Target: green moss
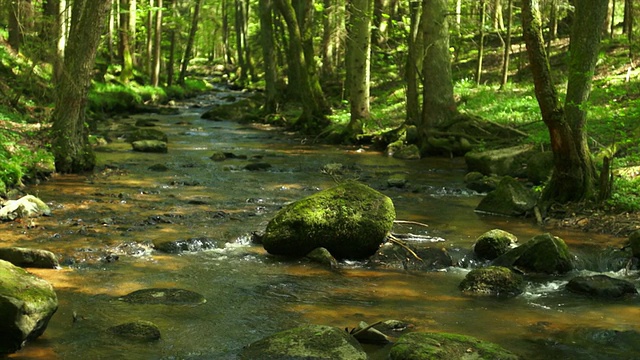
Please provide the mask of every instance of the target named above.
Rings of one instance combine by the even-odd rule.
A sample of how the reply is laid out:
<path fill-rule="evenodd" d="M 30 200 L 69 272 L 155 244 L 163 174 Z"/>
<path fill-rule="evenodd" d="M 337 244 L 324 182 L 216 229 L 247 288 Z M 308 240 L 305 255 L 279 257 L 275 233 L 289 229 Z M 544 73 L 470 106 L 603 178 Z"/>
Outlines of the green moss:
<path fill-rule="evenodd" d="M 488 360 L 518 360 L 517 356 L 496 344 L 491 343 L 480 340 L 473 337 L 456 334 L 444 333 L 410 333 L 400 337 L 391 349 L 389 359 L 394 360 L 461 360 L 465 359 Z"/>
<path fill-rule="evenodd" d="M 459 285 L 460 290 L 468 294 L 475 295 L 491 295 L 507 297 L 515 296 L 523 292 L 525 284 L 523 278 L 509 269 L 504 267 L 490 266 L 490 267 L 475 269 L 468 273 L 464 280 Z"/>

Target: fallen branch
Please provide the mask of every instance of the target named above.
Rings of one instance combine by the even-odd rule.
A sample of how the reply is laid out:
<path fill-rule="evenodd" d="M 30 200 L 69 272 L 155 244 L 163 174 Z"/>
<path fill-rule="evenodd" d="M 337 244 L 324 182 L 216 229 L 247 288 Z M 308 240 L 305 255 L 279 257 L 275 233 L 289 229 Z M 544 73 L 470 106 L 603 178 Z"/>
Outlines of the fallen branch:
<path fill-rule="evenodd" d="M 419 261 L 424 261 L 419 256 L 402 241 L 396 237 L 392 234 L 387 235 L 387 239 L 391 242 L 400 246 L 410 253 L 412 255 Z"/>
<path fill-rule="evenodd" d="M 394 223 L 397 224 L 405 224 L 416 225 L 426 227 L 430 226 L 429 225 L 422 223 L 414 221 L 400 220 L 394 220 Z"/>

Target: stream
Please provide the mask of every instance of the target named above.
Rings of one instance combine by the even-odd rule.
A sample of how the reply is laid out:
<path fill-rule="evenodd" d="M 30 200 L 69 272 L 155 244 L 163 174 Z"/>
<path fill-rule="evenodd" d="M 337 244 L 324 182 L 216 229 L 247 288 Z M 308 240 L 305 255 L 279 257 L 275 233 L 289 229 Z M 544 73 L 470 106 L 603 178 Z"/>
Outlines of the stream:
<path fill-rule="evenodd" d="M 397 160 L 366 148 L 315 144 L 309 139 L 264 125 L 202 120 L 200 114 L 227 95 L 228 91 L 208 94 L 178 105 L 181 111 L 173 115 L 142 114 L 115 120 L 119 124 L 132 124 L 139 119 L 152 119 L 156 128 L 169 135 L 168 154 L 137 153 L 121 138 L 97 149 L 98 165 L 94 174 L 60 175 L 25 190 L 50 204 L 53 215 L 22 222 L 1 223 L 0 246 L 20 246 L 51 250 L 61 258 L 62 269 L 28 269 L 54 285 L 60 304 L 45 333 L 9 359 L 233 359 L 243 346 L 279 331 L 304 324 L 318 324 L 352 328 L 361 322 L 395 319 L 413 323 L 413 331 L 454 332 L 496 343 L 527 359 L 630 359 L 639 357 L 640 306 L 638 300 L 600 301 L 569 294 L 562 288 L 572 276 L 598 271 L 634 282 L 639 287 L 638 273 L 619 270 L 617 251 L 626 239 L 571 230 L 539 227 L 531 220 L 485 215 L 473 212 L 482 196 L 464 188 L 465 161 L 461 158 L 427 158 L 416 161 Z M 347 179 L 357 179 L 392 197 L 399 219 L 429 224 L 429 228 L 398 224 L 393 231 L 418 234 L 438 241 L 413 245 L 445 247 L 458 262 L 473 265 L 468 259 L 476 237 L 496 227 L 513 233 L 522 242 L 547 231 L 562 238 L 579 260 L 580 268 L 565 276 L 531 279 L 524 294 L 512 299 L 479 298 L 462 295 L 457 286 L 470 269 L 461 266 L 431 272 L 372 268 L 365 262 L 343 262 L 338 272 L 304 260 L 287 261 L 269 255 L 251 240 L 251 233 L 261 230 L 282 206 Z M 175 287 L 196 291 L 208 300 L 197 306 L 145 305 L 126 303 L 117 298 L 137 289 Z M 106 333 L 107 327 L 135 320 L 150 320 L 160 328 L 162 339 L 151 343 L 131 342 Z M 200 239 L 210 245 L 208 249 L 177 254 L 154 251 L 153 241 Z M 398 173 L 409 180 L 404 188 L 388 187 L 387 180 Z M 386 359 L 386 349 L 367 345 L 370 359 Z M 244 166 L 255 162 L 272 165 L 264 171 L 247 171 Z M 234 154 L 222 162 L 209 159 L 214 150 Z M 342 164 L 340 173 L 327 174 L 327 164 Z M 247 94 L 233 93 L 238 99 Z"/>

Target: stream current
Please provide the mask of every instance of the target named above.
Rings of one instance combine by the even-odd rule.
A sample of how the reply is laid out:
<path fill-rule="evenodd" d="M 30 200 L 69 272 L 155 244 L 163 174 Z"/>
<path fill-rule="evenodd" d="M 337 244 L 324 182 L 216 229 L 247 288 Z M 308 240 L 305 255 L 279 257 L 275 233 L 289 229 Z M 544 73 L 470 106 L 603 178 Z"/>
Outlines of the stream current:
<path fill-rule="evenodd" d="M 243 346 L 276 332 L 309 323 L 351 328 L 361 322 L 395 319 L 412 323 L 414 331 L 444 331 L 473 336 L 499 344 L 526 359 L 578 358 L 583 359 L 637 359 L 640 351 L 635 340 L 640 329 L 638 300 L 600 301 L 570 295 L 562 288 L 571 276 L 599 271 L 639 284 L 637 272 L 617 271 L 614 248 L 619 248 L 625 239 L 563 229 L 545 229 L 527 220 L 484 215 L 473 212 L 482 197 L 464 188 L 465 163 L 461 158 L 431 158 L 404 162 L 364 148 L 313 144 L 312 140 L 268 127 L 200 119 L 205 108 L 229 93 L 213 93 L 183 105 L 176 115 L 144 114 L 117 120 L 118 124 L 133 124 L 138 118 L 153 119 L 156 128 L 169 135 L 168 154 L 137 153 L 121 138 L 98 149 L 98 166 L 93 174 L 58 176 L 26 190 L 50 204 L 54 216 L 1 224 L 0 246 L 20 246 L 51 250 L 63 260 L 59 270 L 28 269 L 55 285 L 60 307 L 43 335 L 9 358 L 16 359 L 233 359 Z M 283 205 L 332 186 L 341 179 L 358 179 L 392 197 L 399 219 L 429 224 L 428 228 L 398 225 L 394 231 L 418 234 L 438 241 L 412 245 L 445 247 L 457 261 L 466 263 L 476 237 L 496 227 L 515 234 L 521 243 L 545 231 L 564 239 L 580 260 L 581 268 L 566 276 L 530 280 L 524 294 L 512 299 L 463 297 L 457 287 L 470 268 L 456 267 L 427 272 L 372 268 L 364 262 L 342 262 L 338 272 L 303 260 L 289 261 L 273 257 L 251 241 L 251 232 L 263 230 L 267 223 Z M 208 300 L 199 306 L 140 305 L 121 302 L 117 298 L 140 288 L 175 287 L 196 291 Z M 161 330 L 161 340 L 150 343 L 131 342 L 108 335 L 107 327 L 135 320 L 153 321 Z M 153 250 L 153 241 L 201 239 L 212 247 L 201 251 L 166 254 Z M 387 187 L 387 178 L 400 173 L 409 180 L 404 189 Z M 367 346 L 371 359 L 386 359 L 386 349 Z M 264 171 L 248 171 L 243 167 L 256 161 L 272 165 Z M 215 150 L 235 155 L 220 162 L 209 159 Z M 341 164 L 342 172 L 328 174 L 326 164 Z"/>

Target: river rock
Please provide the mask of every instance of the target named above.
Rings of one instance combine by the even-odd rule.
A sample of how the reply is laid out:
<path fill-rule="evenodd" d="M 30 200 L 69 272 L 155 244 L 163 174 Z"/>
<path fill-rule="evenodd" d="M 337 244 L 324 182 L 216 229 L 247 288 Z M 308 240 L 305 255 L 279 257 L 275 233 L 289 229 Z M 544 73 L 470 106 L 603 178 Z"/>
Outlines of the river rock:
<path fill-rule="evenodd" d="M 216 248 L 215 242 L 211 239 L 202 237 L 203 238 L 194 238 L 178 240 L 154 240 L 153 244 L 155 249 L 162 252 L 176 254 L 183 252 L 193 252 L 206 250 Z"/>
<path fill-rule="evenodd" d="M 528 160 L 526 164 L 526 172 L 528 180 L 534 184 L 539 185 L 544 183 L 550 178 L 553 168 L 553 155 L 552 151 L 546 151 L 542 152 L 537 152 L 532 155 Z"/>
<path fill-rule="evenodd" d="M 286 206 L 268 223 L 262 241 L 264 247 L 270 254 L 301 257 L 318 247 L 325 247 L 336 259 L 363 259 L 373 255 L 384 241 L 392 227 L 395 219 L 395 210 L 391 199 L 366 185 L 353 181 L 348 181 L 335 187 L 320 192 Z"/>
<path fill-rule="evenodd" d="M 244 166 L 244 169 L 250 171 L 260 171 L 267 170 L 272 167 L 272 165 L 268 163 L 262 162 L 256 162 L 254 163 L 250 163 Z"/>
<path fill-rule="evenodd" d="M 162 141 L 156 140 L 138 140 L 140 141 L 135 141 L 131 143 L 133 150 L 138 152 L 159 153 L 168 153 L 167 143 Z"/>
<path fill-rule="evenodd" d="M 634 295 L 638 293 L 633 283 L 625 280 L 613 278 L 606 275 L 598 274 L 600 275 L 586 276 L 579 276 L 575 277 L 568 282 L 566 286 L 566 289 L 573 293 L 591 296 L 601 298 L 619 298 L 628 295 Z"/>
<path fill-rule="evenodd" d="M 58 308 L 58 300 L 53 288 L 49 283 L 6 261 L 0 260 L 0 354 L 9 354 L 17 351 L 22 348 L 26 341 L 35 339 L 44 333 L 49 321 Z"/>
<path fill-rule="evenodd" d="M 15 220 L 17 218 L 25 218 L 43 216 L 41 215 L 49 216 L 51 215 L 51 211 L 48 205 L 38 198 L 32 195 L 27 195 L 15 200 L 11 200 L 5 201 L 0 210 L 0 220 L 7 221 Z"/>
<path fill-rule="evenodd" d="M 499 229 L 493 229 L 481 235 L 477 238 L 473 248 L 476 255 L 481 259 L 492 260 L 505 253 L 514 246 L 517 241 L 517 237 L 515 235 Z"/>
<path fill-rule="evenodd" d="M 505 176 L 500 182 L 495 190 L 488 193 L 480 202 L 475 210 L 479 212 L 501 215 L 512 216 L 522 216 L 531 213 L 537 202 L 537 198 L 534 192 L 512 177 Z"/>
<path fill-rule="evenodd" d="M 563 274 L 573 269 L 572 257 L 565 242 L 561 238 L 553 236 L 548 233 L 536 236 L 523 244 L 507 252 L 494 260 L 492 264 L 497 266 L 514 267 L 521 271 L 528 272 L 552 274 Z"/>
<path fill-rule="evenodd" d="M 249 345 L 243 348 L 238 358 L 242 360 L 253 360 L 257 359 L 266 360 L 296 359 L 323 360 L 347 359 L 352 360 L 366 360 L 367 356 L 358 341 L 344 330 L 334 327 L 319 325 L 306 325 L 277 333 Z"/>
<path fill-rule="evenodd" d="M 517 177 L 526 177 L 526 172 L 525 165 L 535 151 L 533 145 L 527 144 L 512 147 L 492 150 L 480 151 L 470 151 L 465 154 L 465 162 L 469 171 L 476 171 L 488 176 L 493 175 Z"/>
<path fill-rule="evenodd" d="M 136 141 L 145 140 L 154 140 L 161 141 L 166 143 L 168 142 L 168 138 L 166 134 L 160 130 L 148 128 L 143 128 L 141 129 L 137 129 L 133 131 L 126 134 L 125 138 L 130 144 Z"/>
<path fill-rule="evenodd" d="M 480 360 L 517 360 L 519 357 L 498 345 L 480 340 L 474 337 L 448 333 L 431 333 L 415 332 L 402 335 L 391 348 L 389 356 L 389 360 L 465 360 L 469 359 Z"/>
<path fill-rule="evenodd" d="M 381 246 L 374 256 L 371 257 L 371 262 L 381 267 L 409 270 L 427 271 L 443 269 L 454 265 L 454 260 L 445 248 L 441 247 L 421 247 L 419 248 L 413 247 L 408 244 L 404 247 L 392 242 L 387 242 Z M 407 250 L 407 247 L 413 251 L 413 254 Z"/>
<path fill-rule="evenodd" d="M 629 235 L 629 241 L 630 247 L 632 251 L 632 256 L 640 259 L 640 230 L 636 230 Z"/>
<path fill-rule="evenodd" d="M 109 328 L 108 332 L 115 335 L 132 340 L 143 341 L 155 341 L 160 339 L 161 335 L 159 328 L 153 323 L 148 321 L 138 320 L 136 321 L 120 324 Z"/>
<path fill-rule="evenodd" d="M 473 190 L 480 193 L 487 193 L 492 191 L 496 189 L 501 179 L 502 178 L 495 175 L 486 176 L 479 172 L 473 171 L 466 174 L 464 178 L 465 185 L 468 189 Z"/>
<path fill-rule="evenodd" d="M 521 294 L 524 290 L 525 284 L 522 276 L 513 272 L 509 268 L 493 266 L 475 269 L 469 272 L 459 286 L 460 290 L 467 295 L 484 295 L 502 297 L 513 297 Z"/>
<path fill-rule="evenodd" d="M 307 258 L 316 263 L 324 265 L 332 269 L 338 268 L 338 262 L 326 248 L 320 247 L 313 250 L 305 256 Z"/>
<path fill-rule="evenodd" d="M 398 159 L 407 160 L 419 160 L 421 157 L 420 153 L 420 149 L 414 144 L 408 144 L 410 145 L 403 146 L 399 148 L 393 152 L 393 157 Z"/>
<path fill-rule="evenodd" d="M 176 288 L 151 288 L 138 290 L 119 298 L 119 300 L 130 303 L 141 304 L 153 304 L 176 305 L 197 305 L 205 303 L 206 299 L 201 294 L 188 290 Z"/>
<path fill-rule="evenodd" d="M 17 266 L 23 267 L 44 268 L 59 268 L 59 263 L 56 255 L 50 251 L 38 249 L 33 249 L 18 247 L 7 247 L 3 248 L 0 248 L 0 259 L 8 261 Z"/>

